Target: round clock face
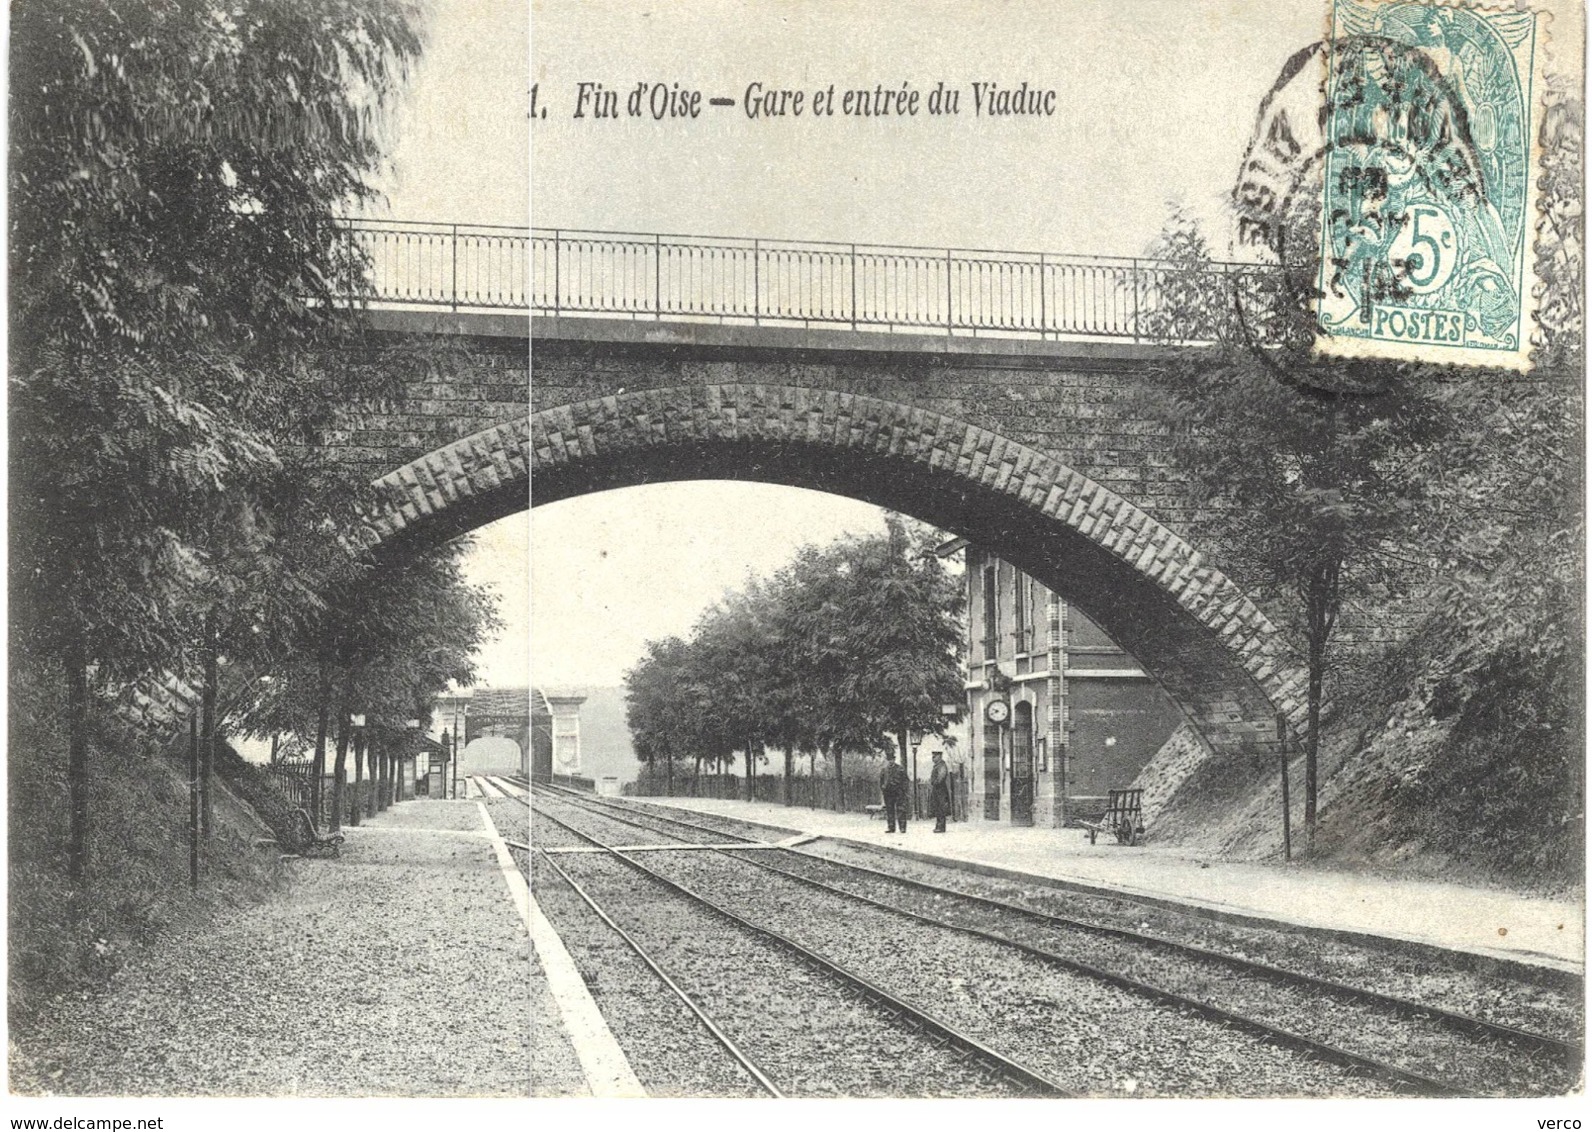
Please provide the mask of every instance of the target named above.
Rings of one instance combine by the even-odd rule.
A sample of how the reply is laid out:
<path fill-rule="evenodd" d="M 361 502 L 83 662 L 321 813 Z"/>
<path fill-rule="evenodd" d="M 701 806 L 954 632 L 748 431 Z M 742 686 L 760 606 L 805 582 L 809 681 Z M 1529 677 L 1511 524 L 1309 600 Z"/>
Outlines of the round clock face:
<path fill-rule="evenodd" d="M 1009 704 L 1004 700 L 992 700 L 986 706 L 986 717 L 990 722 L 999 724 L 1004 722 L 1008 719 L 1010 711 Z"/>

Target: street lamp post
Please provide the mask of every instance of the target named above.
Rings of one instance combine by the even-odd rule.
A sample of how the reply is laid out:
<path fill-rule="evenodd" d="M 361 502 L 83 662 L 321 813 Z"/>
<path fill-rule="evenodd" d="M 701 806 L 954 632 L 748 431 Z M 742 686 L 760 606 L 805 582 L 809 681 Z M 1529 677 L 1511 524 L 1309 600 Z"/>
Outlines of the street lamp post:
<path fill-rule="evenodd" d="M 448 776 L 451 746 L 451 734 L 448 728 L 444 727 L 440 739 L 440 749 L 438 759 L 439 765 L 436 785 L 440 786 L 440 793 L 432 795 L 446 801 L 447 795 Z M 428 780 L 428 794 L 432 793 L 431 787 Z"/>
<path fill-rule="evenodd" d="M 909 732 L 909 739 L 911 751 L 911 768 L 913 805 L 912 807 L 914 819 L 921 819 L 922 815 L 919 794 L 918 752 L 924 737 L 922 732 L 914 730 Z"/>
<path fill-rule="evenodd" d="M 454 721 L 452 761 L 452 797 L 457 801 L 458 793 L 458 766 L 460 751 L 461 717 L 463 710 L 463 702 L 461 697 L 456 696 L 454 700 Z"/>

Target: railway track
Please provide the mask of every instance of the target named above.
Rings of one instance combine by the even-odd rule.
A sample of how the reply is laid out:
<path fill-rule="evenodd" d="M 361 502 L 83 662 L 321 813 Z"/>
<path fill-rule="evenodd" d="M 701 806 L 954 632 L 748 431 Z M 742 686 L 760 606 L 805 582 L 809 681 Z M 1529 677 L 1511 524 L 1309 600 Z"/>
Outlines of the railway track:
<path fill-rule="evenodd" d="M 529 804 L 528 793 L 528 785 L 522 785 L 520 780 L 512 776 L 472 775 L 470 778 L 478 794 L 484 798 L 512 798 Z"/>
<path fill-rule="evenodd" d="M 538 844 L 537 861 L 560 879 L 633 950 L 768 1095 L 903 1095 L 900 1066 L 934 1066 L 925 1095 L 996 1096 L 1067 1096 L 1070 1091 L 1021 1061 L 992 1049 L 973 1036 L 777 930 L 758 924 L 553 814 L 538 802 L 531 806 L 536 819 L 601 853 L 555 861 L 545 845 Z M 727 996 L 710 971 L 725 960 L 725 949 L 756 964 L 760 989 L 754 1000 L 733 990 Z M 805 1021 L 805 1026 L 772 1032 L 766 1019 L 785 1013 Z M 594 862 L 620 862 L 630 873 L 629 887 Z M 635 915 L 639 903 L 657 904 L 659 892 L 667 894 L 667 912 L 654 906 L 649 915 Z M 605 908 L 590 888 L 604 884 L 616 903 Z M 669 951 L 678 962 L 671 976 L 654 951 Z M 633 881 L 644 877 L 654 896 L 638 898 Z M 629 930 L 618 925 L 617 905 L 632 913 Z M 693 953 L 708 960 L 708 978 L 691 959 Z M 702 934 L 704 915 L 721 929 Z M 694 994 L 683 987 L 694 977 L 699 985 Z M 578 879 L 571 874 L 584 868 L 589 874 Z M 736 1021 L 713 1017 L 728 1011 Z M 823 1040 L 802 1036 L 811 1030 Z M 698 932 L 685 930 L 694 921 Z"/>
<path fill-rule="evenodd" d="M 1106 982 L 1168 1006 L 1185 1009 L 1345 1067 L 1372 1073 L 1401 1089 L 1428 1095 L 1478 1095 L 1478 1083 L 1462 1084 L 1448 1076 L 1450 1064 L 1486 1066 L 1495 1090 L 1555 1093 L 1574 1086 L 1582 1048 L 1576 1043 L 1160 936 L 1078 919 L 790 848 L 775 854 L 721 851 L 745 864 L 840 898 L 1018 950 L 1031 957 Z M 755 841 L 718 827 L 652 813 L 576 794 L 565 796 L 570 804 L 641 829 L 678 828 L 724 841 Z M 1225 1005 L 1236 999 L 1248 1004 L 1241 1011 Z"/>

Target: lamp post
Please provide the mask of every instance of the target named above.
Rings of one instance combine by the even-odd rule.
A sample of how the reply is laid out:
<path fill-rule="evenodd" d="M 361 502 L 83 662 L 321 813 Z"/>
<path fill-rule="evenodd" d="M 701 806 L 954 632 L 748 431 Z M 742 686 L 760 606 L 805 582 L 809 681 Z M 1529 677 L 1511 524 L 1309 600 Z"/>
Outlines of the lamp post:
<path fill-rule="evenodd" d="M 912 799 L 913 803 L 912 810 L 914 819 L 921 819 L 922 815 L 919 794 L 918 751 L 924 737 L 922 732 L 914 730 L 909 732 L 909 739 L 911 754 Z"/>
<path fill-rule="evenodd" d="M 432 792 L 430 784 L 428 780 L 428 794 L 446 801 L 447 793 L 447 780 L 451 743 L 451 734 L 448 728 L 444 727 L 440 739 L 440 749 L 438 757 L 439 766 L 436 785 L 440 788 L 440 794 Z"/>
<path fill-rule="evenodd" d="M 452 764 L 451 772 L 452 776 L 452 796 L 454 800 L 458 800 L 458 768 L 460 756 L 460 736 L 456 725 L 453 739 Z"/>
<path fill-rule="evenodd" d="M 464 707 L 462 696 L 456 696 L 454 700 L 454 722 L 452 760 L 452 797 L 457 801 L 458 793 L 458 766 L 460 751 L 461 717 Z"/>
<path fill-rule="evenodd" d="M 365 740 L 366 713 L 350 713 L 350 720 L 355 760 L 355 789 L 352 793 L 351 825 L 359 825 L 364 808 L 363 787 L 362 779 L 366 747 Z"/>

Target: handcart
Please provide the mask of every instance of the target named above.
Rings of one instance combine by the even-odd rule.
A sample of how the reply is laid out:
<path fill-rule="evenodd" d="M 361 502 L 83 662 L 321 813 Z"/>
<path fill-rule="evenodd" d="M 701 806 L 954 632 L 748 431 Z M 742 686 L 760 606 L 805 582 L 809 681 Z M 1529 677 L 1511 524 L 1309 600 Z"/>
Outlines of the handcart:
<path fill-rule="evenodd" d="M 1096 844 L 1098 835 L 1103 832 L 1112 834 L 1119 844 L 1136 845 L 1144 832 L 1142 817 L 1142 788 L 1109 789 L 1107 807 L 1099 821 L 1082 823 L 1088 834 L 1091 845 Z"/>

